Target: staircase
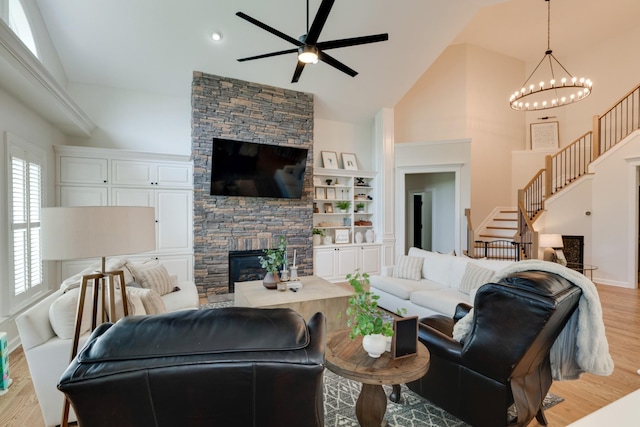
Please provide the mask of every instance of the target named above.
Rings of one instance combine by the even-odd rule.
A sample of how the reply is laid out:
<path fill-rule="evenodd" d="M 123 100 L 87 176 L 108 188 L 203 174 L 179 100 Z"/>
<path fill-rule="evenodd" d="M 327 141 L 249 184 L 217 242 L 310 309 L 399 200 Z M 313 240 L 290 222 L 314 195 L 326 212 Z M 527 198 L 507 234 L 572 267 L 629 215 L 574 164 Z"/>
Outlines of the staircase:
<path fill-rule="evenodd" d="M 490 216 L 490 218 L 480 229 L 473 243 L 473 257 L 481 258 L 500 259 L 518 259 L 518 247 L 514 239 L 514 237 L 518 230 L 518 211 L 514 208 L 497 208 Z"/>
<path fill-rule="evenodd" d="M 535 259 L 538 252 L 538 233 L 534 227 L 534 223 L 544 210 L 545 200 L 574 183 L 583 176 L 588 174 L 589 165 L 633 132 L 640 128 L 640 83 L 603 114 L 593 116 L 593 129 L 581 136 L 571 144 L 560 150 L 555 154 L 546 157 L 544 166 L 518 193 L 518 206 L 514 209 L 496 209 L 491 220 L 478 232 L 474 231 L 471 223 L 469 210 L 465 211 L 468 228 L 468 247 L 473 249 L 468 255 L 474 257 L 489 257 L 503 259 Z M 509 252 L 491 250 L 494 245 L 509 248 L 510 245 L 515 247 L 519 257 L 513 258 Z"/>

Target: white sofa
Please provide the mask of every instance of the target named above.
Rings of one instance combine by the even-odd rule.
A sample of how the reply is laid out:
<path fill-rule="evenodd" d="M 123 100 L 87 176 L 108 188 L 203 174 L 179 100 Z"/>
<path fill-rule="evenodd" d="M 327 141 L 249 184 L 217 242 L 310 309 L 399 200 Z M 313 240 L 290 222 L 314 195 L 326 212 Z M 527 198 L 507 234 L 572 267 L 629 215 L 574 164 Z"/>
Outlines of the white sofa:
<path fill-rule="evenodd" d="M 437 314 L 453 317 L 457 305 L 462 302 L 472 305 L 477 288 L 490 280 L 494 273 L 513 263 L 514 261 L 479 259 L 427 251 L 412 246 L 406 256 L 399 257 L 395 266 L 385 267 L 382 275 L 370 275 L 371 291 L 380 296 L 378 306 L 394 313 L 399 309 L 406 309 L 406 316 L 416 315 L 420 318 Z"/>
<path fill-rule="evenodd" d="M 56 387 L 58 380 L 69 364 L 79 290 L 77 286 L 81 273 L 66 280 L 61 288 L 21 314 L 16 319 L 16 323 L 29 368 L 36 393 L 46 426 L 55 426 L 61 423 L 63 403 L 63 394 Z M 106 268 L 110 271 L 120 269 L 125 272 L 125 282 L 129 284 L 127 295 L 129 299 L 129 314 L 141 315 L 164 311 L 174 311 L 184 309 L 197 309 L 199 305 L 198 290 L 193 282 L 183 282 L 175 284 L 179 289 L 160 295 L 156 290 L 149 288 L 137 288 L 135 280 L 141 280 L 148 284 L 148 280 L 142 280 L 149 277 L 151 272 L 161 271 L 157 262 L 137 265 L 129 263 L 124 259 L 109 260 Z M 80 338 L 79 350 L 89 337 L 91 313 L 91 293 L 89 288 L 83 315 L 83 334 Z M 130 273 L 137 267 L 139 272 L 145 270 L 145 274 L 135 277 Z M 68 420 L 75 421 L 76 417 L 72 409 Z"/>

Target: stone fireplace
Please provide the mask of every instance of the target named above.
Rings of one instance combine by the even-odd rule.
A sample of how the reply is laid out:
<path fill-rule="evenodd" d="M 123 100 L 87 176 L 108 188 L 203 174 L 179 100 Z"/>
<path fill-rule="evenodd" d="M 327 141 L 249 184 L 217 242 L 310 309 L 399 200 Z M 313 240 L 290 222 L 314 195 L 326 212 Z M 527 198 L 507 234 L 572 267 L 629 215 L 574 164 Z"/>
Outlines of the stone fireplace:
<path fill-rule="evenodd" d="M 192 88 L 192 156 L 194 164 L 194 278 L 201 297 L 229 292 L 229 253 L 235 251 L 258 251 L 274 246 L 281 235 L 286 237 L 290 254 L 295 248 L 298 256 L 298 275 L 312 275 L 313 249 L 312 245 L 313 209 L 312 187 L 313 165 L 313 96 L 310 94 L 197 72 L 193 72 Z M 210 195 L 210 186 L 212 141 L 214 137 L 259 143 L 294 145 L 309 149 L 302 199 L 285 199 Z"/>
<path fill-rule="evenodd" d="M 259 256 L 263 254 L 263 250 L 249 250 L 245 251 L 230 251 L 228 256 L 229 262 L 229 275 L 228 292 L 233 294 L 235 282 L 261 280 L 263 279 L 266 271 L 261 266 L 259 260 Z"/>

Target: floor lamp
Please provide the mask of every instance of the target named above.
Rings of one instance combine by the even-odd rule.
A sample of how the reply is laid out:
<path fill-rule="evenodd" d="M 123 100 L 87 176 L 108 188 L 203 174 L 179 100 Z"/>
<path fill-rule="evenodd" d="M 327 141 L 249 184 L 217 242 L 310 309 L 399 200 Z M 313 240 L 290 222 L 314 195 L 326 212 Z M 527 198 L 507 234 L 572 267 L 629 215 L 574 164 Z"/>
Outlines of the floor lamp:
<path fill-rule="evenodd" d="M 102 296 L 102 321 L 105 321 L 106 293 L 109 298 L 109 319 L 114 320 L 116 316 L 114 277 L 119 277 L 124 316 L 128 314 L 124 276 L 122 271 L 105 271 L 105 256 L 126 255 L 154 250 L 156 245 L 154 207 L 92 206 L 90 207 L 54 207 L 41 209 L 41 240 L 42 260 L 65 260 L 95 258 L 101 257 L 101 270 L 94 273 L 83 276 L 80 287 L 72 349 L 70 359 L 72 360 L 77 354 L 87 288 L 93 284 L 92 331 L 97 325 L 98 294 Z M 65 397 L 62 419 L 62 427 L 68 426 L 69 402 Z"/>

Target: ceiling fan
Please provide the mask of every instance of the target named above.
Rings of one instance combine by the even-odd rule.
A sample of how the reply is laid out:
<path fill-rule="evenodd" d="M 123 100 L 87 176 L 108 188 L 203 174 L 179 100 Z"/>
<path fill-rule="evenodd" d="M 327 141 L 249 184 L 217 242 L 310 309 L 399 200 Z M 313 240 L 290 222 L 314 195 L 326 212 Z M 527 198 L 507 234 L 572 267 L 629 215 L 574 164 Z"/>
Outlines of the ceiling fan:
<path fill-rule="evenodd" d="M 295 48 L 238 59 L 240 62 L 271 57 L 291 53 L 298 52 L 298 60 L 291 83 L 297 83 L 304 68 L 307 63 L 315 63 L 319 60 L 353 77 L 357 76 L 357 72 L 324 52 L 326 50 L 384 41 L 388 40 L 388 33 L 374 35 L 318 42 L 320 34 L 332 8 L 335 0 L 323 0 L 312 23 L 309 28 L 309 0 L 307 0 L 307 33 L 296 39 L 285 34 L 241 12 L 235 13 L 239 17 L 293 44 Z"/>

